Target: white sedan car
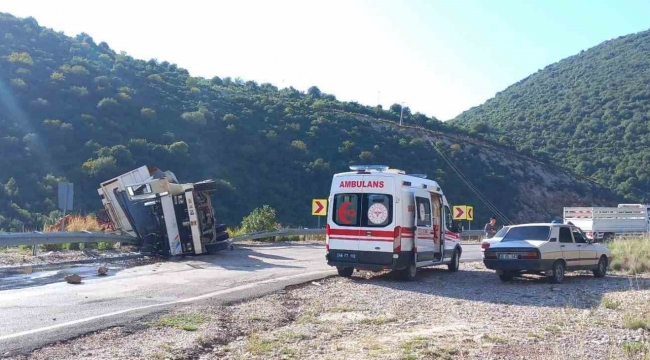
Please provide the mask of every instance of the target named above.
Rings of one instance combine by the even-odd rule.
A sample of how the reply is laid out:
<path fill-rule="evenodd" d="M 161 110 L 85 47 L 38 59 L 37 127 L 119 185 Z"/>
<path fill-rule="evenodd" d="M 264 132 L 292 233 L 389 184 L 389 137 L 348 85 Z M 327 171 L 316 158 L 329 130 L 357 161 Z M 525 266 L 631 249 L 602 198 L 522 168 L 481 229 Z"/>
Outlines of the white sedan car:
<path fill-rule="evenodd" d="M 485 249 L 489 248 L 492 244 L 495 244 L 501 241 L 501 240 L 505 235 L 510 227 L 511 226 L 505 226 L 499 230 L 492 238 L 487 238 L 482 240 L 481 245 L 481 251 L 484 256 L 484 253 Z"/>
<path fill-rule="evenodd" d="M 539 223 L 541 224 L 527 224 L 511 226 L 505 235 L 498 243 L 492 244 L 484 252 L 484 264 L 489 269 L 496 270 L 502 281 L 509 281 L 515 276 L 523 273 L 544 274 L 552 283 L 562 283 L 566 271 L 591 270 L 596 278 L 604 277 L 612 258 L 611 252 L 606 246 L 592 243 L 579 228 L 568 224 Z"/>

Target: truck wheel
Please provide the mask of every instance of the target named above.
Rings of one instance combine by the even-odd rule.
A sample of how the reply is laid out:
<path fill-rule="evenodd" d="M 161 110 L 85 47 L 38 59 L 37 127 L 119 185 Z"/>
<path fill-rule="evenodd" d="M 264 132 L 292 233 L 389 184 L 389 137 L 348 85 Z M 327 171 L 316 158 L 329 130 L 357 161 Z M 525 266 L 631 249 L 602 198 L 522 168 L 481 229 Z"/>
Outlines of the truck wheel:
<path fill-rule="evenodd" d="M 457 249 L 455 249 L 454 252 L 454 254 L 451 260 L 451 262 L 452 263 L 448 264 L 448 269 L 452 272 L 456 272 L 459 268 L 459 257 L 460 259 L 459 253 Z"/>
<path fill-rule="evenodd" d="M 603 237 L 603 241 L 606 242 L 608 242 L 614 239 L 614 234 L 612 233 L 605 233 Z"/>
<path fill-rule="evenodd" d="M 339 276 L 348 278 L 351 277 L 354 271 L 354 268 L 352 267 L 337 267 L 337 269 Z"/>
<path fill-rule="evenodd" d="M 564 262 L 559 260 L 554 263 L 552 268 L 553 270 L 553 275 L 549 276 L 548 275 L 548 279 L 551 283 L 558 284 L 562 283 L 565 273 L 565 269 Z"/>
<path fill-rule="evenodd" d="M 598 264 L 597 268 L 593 270 L 593 273 L 596 278 L 601 278 L 605 276 L 607 271 L 608 263 L 607 265 L 607 260 L 605 256 L 602 256 L 599 261 Z"/>
<path fill-rule="evenodd" d="M 225 224 L 220 224 L 215 226 L 215 233 L 219 233 L 226 232 L 227 230 L 227 225 Z"/>
<path fill-rule="evenodd" d="M 407 268 L 402 270 L 401 274 L 403 279 L 409 281 L 411 281 L 415 279 L 417 275 L 417 267 L 414 256 L 411 256 L 411 260 L 408 267 Z"/>

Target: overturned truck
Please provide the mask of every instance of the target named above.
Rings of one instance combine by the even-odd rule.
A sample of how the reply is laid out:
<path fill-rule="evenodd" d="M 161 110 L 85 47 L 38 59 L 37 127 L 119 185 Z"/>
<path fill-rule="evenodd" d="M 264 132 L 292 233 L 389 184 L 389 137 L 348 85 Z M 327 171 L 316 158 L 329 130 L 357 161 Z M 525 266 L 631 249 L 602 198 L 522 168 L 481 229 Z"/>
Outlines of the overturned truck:
<path fill-rule="evenodd" d="M 226 225 L 218 223 L 211 199 L 211 194 L 217 189 L 214 180 L 207 180 L 195 183 L 180 184 L 174 174 L 168 170 L 164 172 L 153 166 L 143 166 L 102 183 L 98 191 L 110 222 L 110 231 L 133 236 L 142 240 L 142 252 L 163 255 L 182 255 L 211 253 L 231 247 L 231 240 L 226 230 Z"/>

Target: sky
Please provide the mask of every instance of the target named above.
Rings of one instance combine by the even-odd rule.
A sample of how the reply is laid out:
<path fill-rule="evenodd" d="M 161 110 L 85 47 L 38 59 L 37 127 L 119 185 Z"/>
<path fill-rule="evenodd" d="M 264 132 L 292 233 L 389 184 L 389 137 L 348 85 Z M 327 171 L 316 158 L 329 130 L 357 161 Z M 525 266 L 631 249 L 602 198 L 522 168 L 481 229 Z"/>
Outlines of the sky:
<path fill-rule="evenodd" d="M 394 103 L 402 103 L 414 111 L 446 121 L 484 102 L 509 86 L 548 65 L 612 38 L 650 29 L 650 1 L 556 0 L 407 0 L 275 0 L 271 1 L 235 0 L 185 0 L 181 1 L 153 0 L 64 0 L 1 0 L 0 11 L 20 17 L 33 16 L 40 25 L 74 36 L 82 32 L 89 34 L 97 43 L 104 41 L 115 51 L 123 51 L 137 59 L 168 61 L 188 70 L 192 76 L 242 78 L 260 83 L 269 82 L 281 88 L 291 86 L 305 92 L 311 85 L 342 100 L 387 107 Z"/>

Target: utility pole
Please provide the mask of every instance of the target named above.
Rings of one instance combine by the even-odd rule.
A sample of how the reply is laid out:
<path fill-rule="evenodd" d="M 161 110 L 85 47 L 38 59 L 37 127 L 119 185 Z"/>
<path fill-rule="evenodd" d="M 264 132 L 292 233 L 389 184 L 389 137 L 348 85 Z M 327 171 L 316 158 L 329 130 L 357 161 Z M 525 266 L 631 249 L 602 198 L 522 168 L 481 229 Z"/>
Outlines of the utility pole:
<path fill-rule="evenodd" d="M 400 118 L 400 126 L 402 126 L 403 112 L 404 107 L 404 103 L 402 101 L 401 105 Z"/>

